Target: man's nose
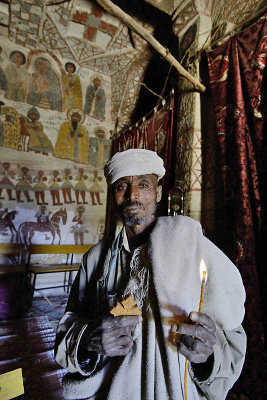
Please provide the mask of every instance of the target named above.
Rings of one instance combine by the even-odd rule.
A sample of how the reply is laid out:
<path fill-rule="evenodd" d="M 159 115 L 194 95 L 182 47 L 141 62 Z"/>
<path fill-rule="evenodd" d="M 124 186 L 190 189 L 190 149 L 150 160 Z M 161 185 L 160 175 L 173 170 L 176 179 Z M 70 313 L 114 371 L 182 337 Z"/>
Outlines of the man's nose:
<path fill-rule="evenodd" d="M 139 191 L 137 185 L 130 185 L 128 189 L 128 196 L 131 201 L 133 201 L 139 198 Z"/>

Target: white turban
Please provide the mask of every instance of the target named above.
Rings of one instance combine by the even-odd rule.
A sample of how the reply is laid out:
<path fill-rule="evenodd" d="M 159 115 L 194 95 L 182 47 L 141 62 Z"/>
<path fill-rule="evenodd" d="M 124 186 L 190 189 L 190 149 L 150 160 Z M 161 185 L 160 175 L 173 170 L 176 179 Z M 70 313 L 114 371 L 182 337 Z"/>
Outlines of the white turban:
<path fill-rule="evenodd" d="M 156 152 L 144 149 L 130 149 L 125 151 L 116 153 L 111 159 L 105 166 L 104 171 L 105 176 L 108 184 L 112 184 L 120 178 L 127 176 L 153 174 L 157 175 L 159 180 L 165 175 L 165 170 L 162 158 L 159 157 Z"/>

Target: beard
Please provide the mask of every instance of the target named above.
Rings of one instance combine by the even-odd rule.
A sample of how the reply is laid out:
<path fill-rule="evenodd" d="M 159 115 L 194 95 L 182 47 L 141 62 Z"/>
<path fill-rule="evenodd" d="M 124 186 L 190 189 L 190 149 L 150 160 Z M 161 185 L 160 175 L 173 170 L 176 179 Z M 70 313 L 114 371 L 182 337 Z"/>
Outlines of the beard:
<path fill-rule="evenodd" d="M 143 216 L 139 216 L 135 213 L 130 214 L 127 210 L 127 208 L 133 206 L 138 206 L 140 209 L 145 210 L 146 208 L 143 204 L 136 201 L 133 201 L 119 206 L 118 209 L 119 216 L 124 225 L 132 226 L 137 225 L 142 225 L 151 219 L 151 217 L 155 215 L 156 207 L 157 209 L 157 203 L 155 199 L 155 208 L 153 213 L 149 215 Z"/>

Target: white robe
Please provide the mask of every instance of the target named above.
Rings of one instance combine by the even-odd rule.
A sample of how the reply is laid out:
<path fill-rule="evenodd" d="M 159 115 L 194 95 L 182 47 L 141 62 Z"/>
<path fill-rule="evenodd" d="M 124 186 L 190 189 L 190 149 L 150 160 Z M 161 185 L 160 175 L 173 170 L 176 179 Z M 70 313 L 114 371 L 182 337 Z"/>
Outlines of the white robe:
<path fill-rule="evenodd" d="M 134 345 L 128 356 L 110 358 L 106 364 L 97 371 L 100 355 L 91 371 L 85 372 L 79 365 L 77 358 L 77 350 L 82 333 L 88 324 L 78 316 L 78 312 L 66 313 L 59 325 L 58 335 L 60 342 L 56 351 L 56 360 L 71 372 L 80 372 L 80 377 L 68 373 L 63 382 L 63 394 L 66 399 L 152 400 L 184 400 L 184 381 L 185 357 L 178 353 L 170 331 L 171 324 L 185 319 L 191 311 L 198 311 L 201 285 L 199 273 L 199 264 L 202 257 L 206 262 L 208 273 L 208 280 L 206 285 L 202 312 L 210 315 L 217 327 L 217 342 L 214 347 L 214 362 L 212 371 L 207 380 L 199 382 L 190 366 L 187 387 L 189 400 L 209 399 L 223 400 L 241 372 L 247 340 L 241 325 L 244 314 L 245 293 L 239 272 L 231 262 L 215 245 L 202 235 L 201 225 L 190 217 L 159 217 L 150 237 L 148 245 L 143 247 L 140 260 L 151 264 L 152 279 L 154 283 L 149 299 L 150 303 L 142 322 L 136 328 Z M 80 288 L 86 288 L 86 283 L 80 283 L 84 279 L 90 282 L 92 271 L 100 256 L 102 245 L 97 245 L 89 254 L 79 274 Z M 104 268 L 109 265 L 110 253 L 105 259 Z"/>

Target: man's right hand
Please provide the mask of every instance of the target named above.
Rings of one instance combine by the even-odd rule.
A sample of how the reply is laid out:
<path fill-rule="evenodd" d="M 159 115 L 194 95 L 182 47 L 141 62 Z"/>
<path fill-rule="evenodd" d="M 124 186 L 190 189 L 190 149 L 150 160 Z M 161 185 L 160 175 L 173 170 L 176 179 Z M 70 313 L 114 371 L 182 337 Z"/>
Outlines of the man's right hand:
<path fill-rule="evenodd" d="M 93 328 L 88 326 L 84 332 L 81 341 L 81 345 L 91 352 L 96 352 L 110 357 L 127 355 L 133 346 L 133 341 L 132 334 L 139 320 L 138 316 L 127 316 L 115 317 L 111 316 L 102 318 Z"/>

